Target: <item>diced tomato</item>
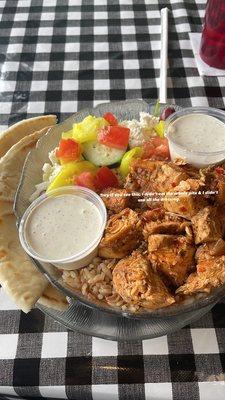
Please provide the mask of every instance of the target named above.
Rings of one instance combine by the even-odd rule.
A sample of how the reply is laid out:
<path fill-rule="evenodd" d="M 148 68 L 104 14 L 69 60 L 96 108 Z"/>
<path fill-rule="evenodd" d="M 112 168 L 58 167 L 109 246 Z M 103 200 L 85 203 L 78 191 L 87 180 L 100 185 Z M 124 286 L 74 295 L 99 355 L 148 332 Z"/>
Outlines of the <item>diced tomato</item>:
<path fill-rule="evenodd" d="M 108 112 L 104 114 L 103 117 L 108 123 L 112 126 L 118 125 L 118 122 L 114 114 L 113 114 L 109 112 Z"/>
<path fill-rule="evenodd" d="M 83 172 L 78 176 L 74 178 L 74 184 L 76 185 L 85 187 L 90 189 L 94 191 L 96 190 L 94 182 L 95 180 L 95 175 L 91 172 Z"/>
<path fill-rule="evenodd" d="M 143 153 L 142 158 L 150 158 L 154 155 L 155 151 L 155 148 L 151 142 L 147 142 L 143 144 Z"/>
<path fill-rule="evenodd" d="M 155 155 L 161 157 L 163 159 L 169 159 L 170 155 L 168 145 L 162 144 L 161 145 L 155 148 Z"/>
<path fill-rule="evenodd" d="M 143 144 L 143 153 L 142 158 L 149 158 L 155 160 L 163 160 L 170 159 L 170 156 L 168 142 L 167 138 L 161 138 L 157 136 L 158 137 L 153 137 L 147 142 Z"/>
<path fill-rule="evenodd" d="M 98 141 L 102 144 L 113 148 L 122 149 L 126 149 L 128 145 L 129 139 L 130 129 L 119 125 L 115 126 L 109 126 L 104 128 L 99 132 L 98 137 Z"/>
<path fill-rule="evenodd" d="M 115 188 L 119 186 L 118 178 L 116 176 L 108 167 L 104 166 L 100 168 L 99 169 L 95 176 L 95 180 L 94 180 L 97 190 L 100 191 L 104 189 L 109 187 L 113 187 Z"/>
<path fill-rule="evenodd" d="M 81 148 L 79 143 L 72 139 L 68 138 L 69 139 L 61 139 L 59 144 L 59 148 L 56 151 L 56 157 L 65 162 L 75 161 L 75 160 L 79 159 L 81 152 Z"/>
<path fill-rule="evenodd" d="M 163 144 L 167 144 L 168 142 L 167 138 L 160 138 L 159 136 L 155 136 L 150 139 L 151 143 L 155 146 L 153 147 L 157 147 Z"/>

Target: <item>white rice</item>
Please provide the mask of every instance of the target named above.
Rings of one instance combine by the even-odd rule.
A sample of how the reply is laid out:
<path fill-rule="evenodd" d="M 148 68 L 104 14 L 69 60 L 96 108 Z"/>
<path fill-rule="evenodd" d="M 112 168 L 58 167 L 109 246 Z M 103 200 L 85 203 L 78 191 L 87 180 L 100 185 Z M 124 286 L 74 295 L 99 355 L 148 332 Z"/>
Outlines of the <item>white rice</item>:
<path fill-rule="evenodd" d="M 86 296 L 89 300 L 97 302 L 102 302 L 106 304 L 115 308 L 119 308 L 123 310 L 123 311 L 127 310 L 135 312 L 139 309 L 139 306 L 130 304 L 125 302 L 121 297 L 121 296 L 114 291 L 112 279 L 112 272 L 118 260 L 114 259 L 110 259 L 106 260 L 99 257 L 96 257 L 87 267 L 74 271 L 70 271 L 64 270 L 62 276 L 63 281 L 71 288 L 73 288 L 80 292 L 84 296 Z"/>

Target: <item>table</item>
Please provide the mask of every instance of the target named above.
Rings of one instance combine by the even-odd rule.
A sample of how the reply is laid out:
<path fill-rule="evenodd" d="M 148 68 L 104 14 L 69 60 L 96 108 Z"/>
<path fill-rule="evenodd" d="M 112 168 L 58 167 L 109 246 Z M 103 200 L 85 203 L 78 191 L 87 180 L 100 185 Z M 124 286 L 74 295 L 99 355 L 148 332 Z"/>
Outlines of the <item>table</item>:
<path fill-rule="evenodd" d="M 1 111 L 0 130 L 22 119 L 45 113 L 56 113 L 61 121 L 77 110 L 103 102 L 133 98 L 142 98 L 148 101 L 156 100 L 159 75 L 160 25 L 160 9 L 166 5 L 172 10 L 169 27 L 168 100 L 182 106 L 207 105 L 224 108 L 225 92 L 225 78 L 200 77 L 192 54 L 188 32 L 201 32 L 201 19 L 204 14 L 206 0 L 57 0 L 1 0 L 0 5 L 1 21 L 0 54 L 1 76 L 0 85 Z M 174 334 L 155 339 L 126 343 L 118 343 L 67 331 L 61 326 L 35 309 L 27 315 L 19 311 L 0 289 L 0 398 L 55 398 L 81 400 L 173 400 L 225 400 L 225 304 L 221 303 L 200 320 Z"/>

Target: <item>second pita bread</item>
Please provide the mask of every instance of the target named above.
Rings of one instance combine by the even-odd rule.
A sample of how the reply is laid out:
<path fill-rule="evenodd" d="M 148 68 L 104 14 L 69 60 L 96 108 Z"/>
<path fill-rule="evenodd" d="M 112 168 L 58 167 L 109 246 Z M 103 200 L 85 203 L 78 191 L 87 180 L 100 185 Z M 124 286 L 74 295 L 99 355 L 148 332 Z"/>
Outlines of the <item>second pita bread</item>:
<path fill-rule="evenodd" d="M 15 124 L 10 127 L 5 131 L 0 134 L 0 157 L 4 156 L 9 149 L 15 144 L 25 137 L 48 126 L 56 125 L 57 121 L 57 117 L 54 115 L 47 115 L 45 116 L 40 116 L 21 121 Z"/>
<path fill-rule="evenodd" d="M 13 145 L 9 151 L 0 160 L 0 201 L 9 202 L 13 203 L 16 189 L 19 183 L 21 173 L 25 159 L 30 150 L 34 147 L 38 139 L 46 133 L 51 127 L 46 127 L 41 130 L 27 136 L 22 139 L 17 143 Z"/>

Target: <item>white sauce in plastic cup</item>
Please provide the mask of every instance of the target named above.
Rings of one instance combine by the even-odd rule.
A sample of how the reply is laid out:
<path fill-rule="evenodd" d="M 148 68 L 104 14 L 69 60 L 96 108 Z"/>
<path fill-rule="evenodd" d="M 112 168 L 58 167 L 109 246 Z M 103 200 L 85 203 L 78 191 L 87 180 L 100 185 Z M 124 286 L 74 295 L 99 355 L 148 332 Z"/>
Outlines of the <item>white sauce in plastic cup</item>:
<path fill-rule="evenodd" d="M 107 216 L 105 205 L 100 197 L 94 192 L 86 188 L 75 186 L 66 186 L 52 191 L 41 196 L 30 205 L 21 219 L 19 227 L 19 235 L 21 243 L 25 251 L 32 257 L 40 261 L 50 263 L 61 269 L 74 270 L 88 265 L 97 254 L 98 246 L 103 234 L 105 228 Z"/>
<path fill-rule="evenodd" d="M 191 108 L 187 108 L 174 113 L 166 121 L 166 137 L 168 138 L 171 157 L 173 161 L 177 158 L 181 158 L 185 160 L 190 164 L 196 167 L 200 168 L 219 163 L 225 160 L 225 112 L 220 110 L 208 107 L 193 107 Z"/>

